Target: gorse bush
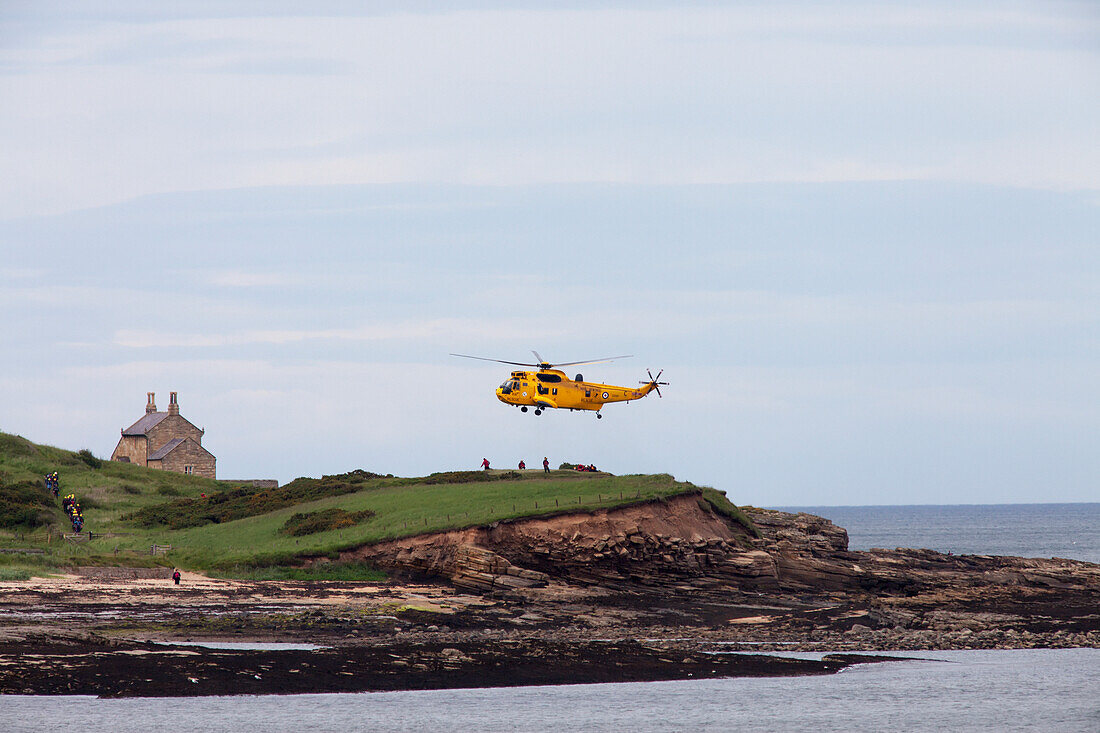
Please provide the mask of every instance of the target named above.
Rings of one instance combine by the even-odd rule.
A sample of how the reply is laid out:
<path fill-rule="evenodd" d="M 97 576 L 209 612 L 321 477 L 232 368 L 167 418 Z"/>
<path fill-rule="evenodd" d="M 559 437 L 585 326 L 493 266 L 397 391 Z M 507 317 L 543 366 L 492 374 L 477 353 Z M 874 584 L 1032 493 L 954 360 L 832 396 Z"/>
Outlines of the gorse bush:
<path fill-rule="evenodd" d="M 121 517 L 126 521 L 134 521 L 144 527 L 162 526 L 177 529 L 230 521 L 263 514 L 300 503 L 386 486 L 458 484 L 514 480 L 526 478 L 516 471 L 493 473 L 482 471 L 459 471 L 435 473 L 423 478 L 398 478 L 358 469 L 349 473 L 324 476 L 320 479 L 299 478 L 282 487 L 267 489 L 239 487 L 213 494 L 205 498 L 183 498 L 144 508 Z"/>
<path fill-rule="evenodd" d="M 502 480 L 514 480 L 524 478 L 518 471 L 509 471 L 501 473 L 492 473 L 483 470 L 479 471 L 460 471 L 442 472 L 430 474 L 428 477 L 408 480 L 423 485 L 454 484 L 488 482 Z"/>
<path fill-rule="evenodd" d="M 185 498 L 143 508 L 121 518 L 131 520 L 142 526 L 164 526 L 175 529 L 225 522 L 266 513 L 304 502 L 361 491 L 370 483 L 384 477 L 361 469 L 345 474 L 326 476 L 320 479 L 299 478 L 282 487 L 267 489 L 240 487 L 217 493 L 204 498 Z"/>
<path fill-rule="evenodd" d="M 333 508 L 320 511 L 294 514 L 285 522 L 280 531 L 291 536 L 302 536 L 310 534 L 354 526 L 376 515 L 373 510 L 366 510 L 351 512 L 338 508 Z"/>
<path fill-rule="evenodd" d="M 101 459 L 97 458 L 91 451 L 85 448 L 78 451 L 77 456 L 79 459 L 93 469 L 100 469 L 103 463 Z"/>
<path fill-rule="evenodd" d="M 52 523 L 56 507 L 51 497 L 35 482 L 26 481 L 0 487 L 0 527 L 37 527 Z"/>

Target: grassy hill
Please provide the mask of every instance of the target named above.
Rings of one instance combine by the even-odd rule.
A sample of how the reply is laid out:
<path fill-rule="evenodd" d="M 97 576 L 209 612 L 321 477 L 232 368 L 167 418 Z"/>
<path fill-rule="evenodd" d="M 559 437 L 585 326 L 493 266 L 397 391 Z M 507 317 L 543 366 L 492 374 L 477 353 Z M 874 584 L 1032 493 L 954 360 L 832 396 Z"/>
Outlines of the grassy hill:
<path fill-rule="evenodd" d="M 521 517 L 622 505 L 699 490 L 668 475 L 613 476 L 563 471 L 448 472 L 410 479 L 359 471 L 317 479 L 301 478 L 277 489 L 259 489 L 97 459 L 86 452 L 79 453 L 32 443 L 18 436 L 0 433 L 0 501 L 4 491 L 36 492 L 49 500 L 29 514 L 14 514 L 6 522 L 0 516 L 0 549 L 41 549 L 42 554 L 0 552 L 0 578 L 45 572 L 52 567 L 93 564 L 149 565 L 166 564 L 236 576 L 269 577 L 300 577 L 304 571 L 292 569 L 300 557 L 331 554 L 367 543 L 445 529 L 455 529 Z M 82 505 L 91 541 L 75 542 L 62 538 L 69 520 L 43 486 L 42 476 L 56 469 L 60 475 L 62 495 L 75 492 Z M 366 568 L 328 568 L 329 577 L 356 578 L 371 575 Z M 740 512 L 718 492 L 707 490 L 707 499 L 735 518 Z M 151 556 L 150 547 L 155 544 L 173 547 L 166 556 Z"/>

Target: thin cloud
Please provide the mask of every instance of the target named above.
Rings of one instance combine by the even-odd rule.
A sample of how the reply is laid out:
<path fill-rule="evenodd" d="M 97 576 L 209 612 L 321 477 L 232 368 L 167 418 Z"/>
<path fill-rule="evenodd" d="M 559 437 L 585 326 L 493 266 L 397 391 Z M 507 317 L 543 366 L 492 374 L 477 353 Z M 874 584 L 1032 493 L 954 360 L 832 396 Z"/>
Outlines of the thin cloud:
<path fill-rule="evenodd" d="M 207 284 L 221 287 L 234 288 L 281 287 L 289 284 L 294 281 L 288 273 L 232 270 L 206 273 L 203 278 Z"/>
<path fill-rule="evenodd" d="M 515 319 L 432 319 L 417 321 L 405 321 L 362 326 L 353 328 L 319 329 L 248 330 L 217 334 L 195 333 L 164 333 L 126 329 L 116 331 L 112 340 L 115 345 L 130 348 L 194 348 L 236 346 L 252 344 L 284 345 L 308 341 L 337 341 L 360 342 L 385 341 L 408 341 L 413 342 L 449 340 L 454 342 L 491 335 L 496 339 L 519 339 L 530 335 L 530 329 L 523 321 Z M 545 333 L 547 337 L 560 337 L 565 331 Z"/>

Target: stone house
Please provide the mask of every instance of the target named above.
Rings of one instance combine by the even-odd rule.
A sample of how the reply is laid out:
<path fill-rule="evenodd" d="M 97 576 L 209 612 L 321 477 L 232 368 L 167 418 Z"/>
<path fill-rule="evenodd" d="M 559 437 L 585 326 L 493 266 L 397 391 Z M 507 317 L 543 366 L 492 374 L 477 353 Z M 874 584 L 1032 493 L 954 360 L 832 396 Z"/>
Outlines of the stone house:
<path fill-rule="evenodd" d="M 198 428 L 180 415 L 176 392 L 171 392 L 167 412 L 158 412 L 155 403 L 155 393 L 149 392 L 147 396 L 146 414 L 131 426 L 121 430 L 121 438 L 110 459 L 144 466 L 214 479 L 216 475 L 216 457 L 200 445 L 204 430 Z"/>

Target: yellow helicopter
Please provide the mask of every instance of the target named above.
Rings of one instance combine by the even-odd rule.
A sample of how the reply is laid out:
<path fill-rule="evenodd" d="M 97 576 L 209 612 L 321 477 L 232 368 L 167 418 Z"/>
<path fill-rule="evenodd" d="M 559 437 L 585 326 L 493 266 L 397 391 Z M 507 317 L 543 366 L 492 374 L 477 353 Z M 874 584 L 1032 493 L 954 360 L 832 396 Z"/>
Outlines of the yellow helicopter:
<path fill-rule="evenodd" d="M 529 407 L 534 407 L 534 415 L 540 415 L 543 409 L 595 410 L 597 419 L 603 419 L 600 411 L 607 402 L 626 402 L 644 397 L 654 390 L 661 397 L 659 386 L 669 384 L 660 380 L 662 369 L 655 378 L 647 368 L 649 381 L 639 382 L 642 386 L 637 389 L 584 381 L 580 373 L 573 380 L 557 367 L 563 367 L 606 362 L 631 356 L 620 356 L 594 360 L 571 362 L 554 365 L 544 360 L 536 351 L 532 351 L 537 363 L 524 363 L 459 354 L 450 354 L 457 357 L 468 358 L 526 367 L 537 367 L 537 371 L 514 371 L 496 390 L 497 399 L 507 404 L 520 407 L 522 412 L 527 412 Z"/>

